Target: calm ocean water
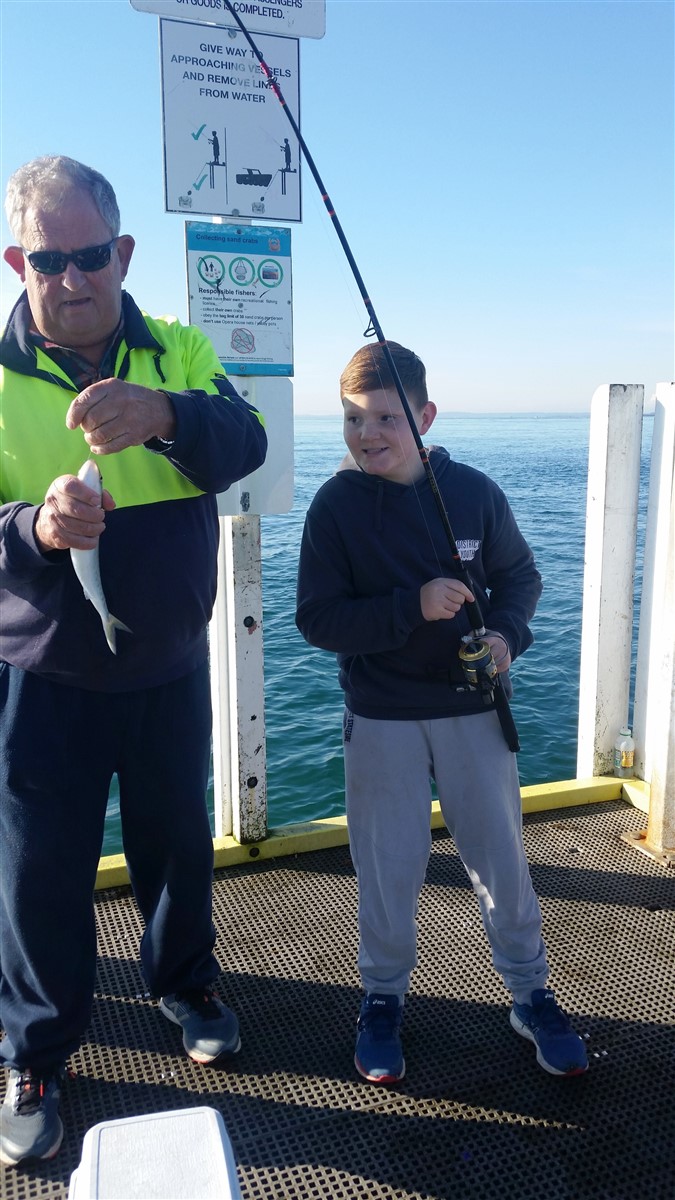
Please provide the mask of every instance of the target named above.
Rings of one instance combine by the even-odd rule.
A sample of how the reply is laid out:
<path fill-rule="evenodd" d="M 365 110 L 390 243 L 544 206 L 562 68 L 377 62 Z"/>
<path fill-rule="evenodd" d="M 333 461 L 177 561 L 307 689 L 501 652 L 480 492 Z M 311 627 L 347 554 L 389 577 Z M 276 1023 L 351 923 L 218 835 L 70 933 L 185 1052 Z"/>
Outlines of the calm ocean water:
<path fill-rule="evenodd" d="M 545 587 L 533 624 L 535 643 L 514 666 L 512 711 L 520 734 L 519 770 L 522 785 L 567 779 L 575 776 L 589 415 L 507 414 L 442 414 L 437 417 L 428 441 L 445 446 L 453 458 L 484 470 L 505 490 L 521 529 L 533 550 Z M 337 684 L 334 656 L 307 646 L 294 626 L 295 579 L 304 514 L 317 488 L 334 470 L 344 454 L 340 417 L 295 418 L 296 476 L 294 507 L 290 513 L 262 518 L 264 634 L 269 826 L 342 814 L 344 810 L 341 747 L 342 694 Z M 652 420 L 644 420 L 636 593 L 639 598 Z M 118 853 L 121 848 L 117 797 L 112 789 L 103 853 Z"/>

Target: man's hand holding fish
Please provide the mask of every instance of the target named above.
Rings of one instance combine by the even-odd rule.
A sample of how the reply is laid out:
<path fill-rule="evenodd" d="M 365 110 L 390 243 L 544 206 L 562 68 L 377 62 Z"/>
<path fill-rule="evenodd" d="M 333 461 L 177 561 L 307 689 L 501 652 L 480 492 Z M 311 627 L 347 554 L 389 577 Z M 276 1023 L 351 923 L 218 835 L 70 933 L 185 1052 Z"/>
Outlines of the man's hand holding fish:
<path fill-rule="evenodd" d="M 43 551 L 73 549 L 86 551 L 95 549 L 98 545 L 98 540 L 105 529 L 105 514 L 114 510 L 116 502 L 105 488 L 100 495 L 75 475 L 65 475 L 59 477 L 50 484 L 43 503 L 39 508 L 34 530 L 36 540 Z"/>

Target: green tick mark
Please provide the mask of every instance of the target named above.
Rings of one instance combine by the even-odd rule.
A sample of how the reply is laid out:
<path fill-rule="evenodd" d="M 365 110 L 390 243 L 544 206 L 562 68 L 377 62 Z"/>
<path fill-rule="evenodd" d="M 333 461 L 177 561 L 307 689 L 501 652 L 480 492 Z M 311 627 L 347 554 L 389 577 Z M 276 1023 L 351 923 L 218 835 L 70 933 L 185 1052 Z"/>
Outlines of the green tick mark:
<path fill-rule="evenodd" d="M 200 189 L 203 183 L 207 177 L 205 173 L 199 181 L 194 183 L 193 186 L 198 190 Z"/>
<path fill-rule="evenodd" d="M 196 142 L 203 132 L 206 126 L 203 123 L 197 132 L 191 135 Z"/>

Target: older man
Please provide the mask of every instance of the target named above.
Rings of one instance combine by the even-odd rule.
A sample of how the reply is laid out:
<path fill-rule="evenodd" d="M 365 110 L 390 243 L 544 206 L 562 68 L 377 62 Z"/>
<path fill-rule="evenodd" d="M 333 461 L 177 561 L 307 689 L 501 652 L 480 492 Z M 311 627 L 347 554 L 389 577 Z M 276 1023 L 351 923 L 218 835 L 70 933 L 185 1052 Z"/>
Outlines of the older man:
<path fill-rule="evenodd" d="M 219 972 L 211 914 L 212 845 L 206 805 L 211 719 L 206 633 L 216 587 L 218 524 L 215 495 L 260 466 L 267 448 L 261 418 L 230 386 L 211 345 L 199 330 L 170 319 L 151 320 L 122 289 L 134 248 L 133 237 L 121 235 L 116 195 L 102 175 L 66 157 L 46 157 L 22 166 L 8 182 L 6 209 L 15 244 L 4 255 L 25 285 L 0 343 L 3 430 L 0 487 L 0 952 L 1 1063 L 10 1069 L 6 1098 L 0 1112 L 0 1159 L 7 1164 L 55 1155 L 63 1135 L 57 1106 L 67 1058 L 76 1050 L 90 1017 L 95 977 L 96 941 L 92 899 L 110 780 L 118 775 L 124 849 L 144 928 L 140 952 L 145 977 L 165 1016 L 181 1028 L 186 1053 L 203 1063 L 239 1049 L 238 1021 L 212 989 Z M 69 551 L 98 551 L 103 592 L 119 626 L 109 645 L 101 619 L 79 583 Z M 87 457 L 103 465 L 103 495 L 77 477 Z"/>

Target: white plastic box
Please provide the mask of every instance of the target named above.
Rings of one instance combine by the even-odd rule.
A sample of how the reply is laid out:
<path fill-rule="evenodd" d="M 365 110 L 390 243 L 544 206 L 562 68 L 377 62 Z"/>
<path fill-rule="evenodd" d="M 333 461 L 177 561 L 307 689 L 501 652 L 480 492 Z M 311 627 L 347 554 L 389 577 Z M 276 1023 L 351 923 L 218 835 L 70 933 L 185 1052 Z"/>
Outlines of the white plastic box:
<path fill-rule="evenodd" d="M 71 1176 L 68 1200 L 241 1200 L 234 1155 L 221 1115 L 211 1107 L 197 1107 L 102 1122 L 90 1128 L 84 1137 L 80 1164 Z"/>

